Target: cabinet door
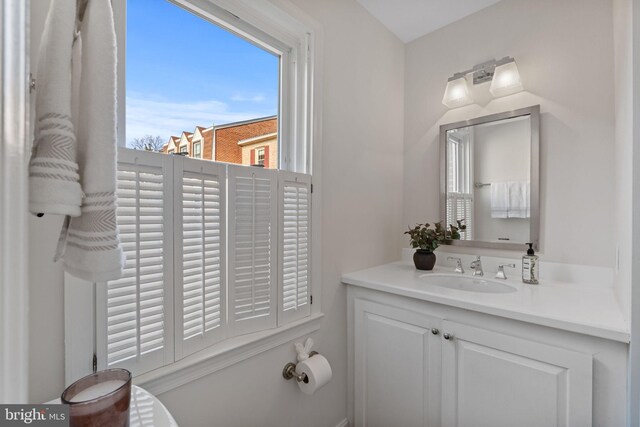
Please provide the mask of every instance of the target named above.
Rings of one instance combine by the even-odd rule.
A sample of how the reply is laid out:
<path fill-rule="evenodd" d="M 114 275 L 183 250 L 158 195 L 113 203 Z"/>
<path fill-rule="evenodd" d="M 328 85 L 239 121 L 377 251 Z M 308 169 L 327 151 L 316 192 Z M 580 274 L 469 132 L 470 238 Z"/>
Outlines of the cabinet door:
<path fill-rule="evenodd" d="M 592 426 L 592 356 L 585 354 L 444 320 L 442 329 L 443 337 L 449 334 L 450 340 L 443 339 L 442 358 L 442 425 L 449 427 L 553 427 Z"/>
<path fill-rule="evenodd" d="M 440 426 L 440 387 L 441 343 L 439 331 L 434 330 L 438 335 L 433 334 L 432 329 L 439 328 L 440 320 L 423 314 L 367 301 L 355 299 L 355 347 L 354 351 L 355 367 L 354 371 L 355 387 L 355 426 L 380 427 L 416 427 L 420 426 L 435 427 Z"/>

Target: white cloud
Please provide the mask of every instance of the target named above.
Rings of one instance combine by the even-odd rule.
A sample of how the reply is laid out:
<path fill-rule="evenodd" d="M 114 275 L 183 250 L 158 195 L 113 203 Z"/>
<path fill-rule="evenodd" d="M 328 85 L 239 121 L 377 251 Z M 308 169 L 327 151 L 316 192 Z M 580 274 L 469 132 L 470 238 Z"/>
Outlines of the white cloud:
<path fill-rule="evenodd" d="M 233 101 L 240 102 L 247 102 L 260 103 L 265 102 L 266 98 L 265 96 L 261 94 L 257 94 L 252 96 L 248 96 L 239 94 L 237 94 L 229 98 Z"/>
<path fill-rule="evenodd" d="M 214 123 L 221 124 L 261 117 L 273 114 L 268 111 L 233 111 L 227 103 L 215 100 L 189 102 L 183 101 L 179 102 L 150 97 L 146 97 L 136 93 L 129 93 L 127 97 L 126 124 L 127 141 L 149 134 L 153 136 L 158 135 L 167 140 L 172 135 L 180 135 L 182 131 L 193 132 L 195 126 L 210 126 Z"/>

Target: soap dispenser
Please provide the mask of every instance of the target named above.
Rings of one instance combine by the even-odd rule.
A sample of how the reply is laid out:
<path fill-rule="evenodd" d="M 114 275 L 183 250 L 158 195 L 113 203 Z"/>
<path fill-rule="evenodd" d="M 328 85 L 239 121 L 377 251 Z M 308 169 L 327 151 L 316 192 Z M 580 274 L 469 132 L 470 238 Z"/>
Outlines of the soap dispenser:
<path fill-rule="evenodd" d="M 526 255 L 523 256 L 522 261 L 522 279 L 524 283 L 531 284 L 538 284 L 538 261 L 539 257 L 535 253 L 533 247 L 533 243 L 527 243 L 529 246 Z"/>

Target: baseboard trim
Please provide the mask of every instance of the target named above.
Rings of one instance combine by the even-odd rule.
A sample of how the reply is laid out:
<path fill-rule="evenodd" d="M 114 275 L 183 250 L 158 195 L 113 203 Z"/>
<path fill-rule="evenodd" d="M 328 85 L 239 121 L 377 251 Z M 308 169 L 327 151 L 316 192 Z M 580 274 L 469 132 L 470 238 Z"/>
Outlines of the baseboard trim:
<path fill-rule="evenodd" d="M 336 427 L 348 427 L 349 423 L 347 418 L 345 418 L 336 425 Z"/>

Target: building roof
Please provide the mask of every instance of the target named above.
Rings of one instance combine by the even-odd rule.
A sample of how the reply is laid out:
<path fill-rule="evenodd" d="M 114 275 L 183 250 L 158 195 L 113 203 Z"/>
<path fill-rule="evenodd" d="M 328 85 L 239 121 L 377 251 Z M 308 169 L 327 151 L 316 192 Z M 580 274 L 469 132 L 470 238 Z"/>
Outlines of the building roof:
<path fill-rule="evenodd" d="M 221 129 L 249 124 L 264 121 L 275 119 L 277 119 L 278 115 L 271 115 L 273 116 L 269 116 L 253 119 L 242 121 L 234 122 L 216 126 L 214 126 L 216 130 Z"/>

